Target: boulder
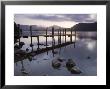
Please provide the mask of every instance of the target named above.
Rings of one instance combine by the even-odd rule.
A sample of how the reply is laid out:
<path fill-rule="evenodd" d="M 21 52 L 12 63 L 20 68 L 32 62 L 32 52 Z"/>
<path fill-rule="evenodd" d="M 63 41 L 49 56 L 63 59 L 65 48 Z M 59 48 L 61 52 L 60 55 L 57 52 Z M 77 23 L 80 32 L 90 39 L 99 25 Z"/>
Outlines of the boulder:
<path fill-rule="evenodd" d="M 70 71 L 72 74 L 78 74 L 83 73 L 78 69 L 80 68 L 78 68 L 75 66 L 71 68 Z"/>
<path fill-rule="evenodd" d="M 30 47 L 33 47 L 35 45 L 31 44 L 30 43 Z"/>
<path fill-rule="evenodd" d="M 29 48 L 26 48 L 27 53 L 29 50 Z"/>
<path fill-rule="evenodd" d="M 63 62 L 64 60 L 60 58 L 56 59 L 60 62 Z"/>
<path fill-rule="evenodd" d="M 19 45 L 16 44 L 14 47 L 16 49 L 20 49 Z"/>
<path fill-rule="evenodd" d="M 68 68 L 72 68 L 72 67 L 76 66 L 76 64 L 72 59 L 68 59 L 68 61 L 66 63 L 66 67 Z"/>
<path fill-rule="evenodd" d="M 52 67 L 56 69 L 60 68 L 61 64 L 58 60 L 52 60 Z"/>
<path fill-rule="evenodd" d="M 24 42 L 20 42 L 19 45 L 25 45 L 25 43 Z"/>

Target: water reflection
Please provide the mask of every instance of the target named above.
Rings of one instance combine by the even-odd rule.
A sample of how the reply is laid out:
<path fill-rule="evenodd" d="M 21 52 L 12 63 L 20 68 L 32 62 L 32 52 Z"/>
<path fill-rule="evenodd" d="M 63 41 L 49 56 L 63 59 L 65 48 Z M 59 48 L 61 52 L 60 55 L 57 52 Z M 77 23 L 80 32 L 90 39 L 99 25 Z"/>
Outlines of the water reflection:
<path fill-rule="evenodd" d="M 97 55 L 97 41 L 96 39 L 88 38 L 82 38 L 78 37 L 76 42 L 75 44 L 71 44 L 64 47 L 59 48 L 51 50 L 41 54 L 35 55 L 28 55 L 28 57 L 24 58 L 24 59 L 17 62 L 15 62 L 14 69 L 14 74 L 20 76 L 24 75 L 35 76 L 74 76 L 96 76 L 97 74 L 97 59 L 96 61 Z M 22 50 L 26 50 L 26 48 L 30 49 L 28 51 L 28 52 L 31 51 L 31 47 L 28 47 L 30 44 L 30 38 L 26 39 L 21 38 L 21 41 L 25 42 L 26 45 L 23 45 Z M 68 63 L 68 59 L 72 59 L 75 62 L 76 66 L 68 67 L 66 64 Z M 37 45 L 36 38 L 32 38 L 36 40 L 32 43 L 34 44 L 33 50 L 35 50 L 37 49 Z M 49 46 L 52 45 L 51 42 L 52 39 L 50 38 L 49 37 L 50 41 L 48 44 Z M 56 45 L 58 43 L 57 38 L 58 37 L 55 37 L 55 41 Z M 41 43 L 44 43 L 45 45 L 45 39 L 42 38 Z M 77 70 L 79 73 L 80 74 L 75 73 L 74 70 Z M 42 48 L 45 46 L 41 45 L 40 44 L 40 48 Z M 64 39 L 62 36 L 62 43 Z M 69 40 L 70 40 L 70 38 L 66 38 Z M 71 62 L 70 65 L 72 65 Z M 81 71 L 83 73 L 80 73 Z M 74 37 L 73 38 L 74 40 Z"/>

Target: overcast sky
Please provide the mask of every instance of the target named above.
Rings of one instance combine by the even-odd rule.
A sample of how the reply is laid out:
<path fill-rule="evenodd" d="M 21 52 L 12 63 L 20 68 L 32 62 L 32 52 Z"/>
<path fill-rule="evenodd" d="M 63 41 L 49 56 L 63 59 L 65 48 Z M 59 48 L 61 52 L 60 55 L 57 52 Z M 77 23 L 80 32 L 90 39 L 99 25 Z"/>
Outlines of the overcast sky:
<path fill-rule="evenodd" d="M 14 20 L 17 24 L 30 25 L 37 25 L 44 26 L 49 27 L 47 26 L 57 25 L 63 27 L 71 27 L 77 23 L 87 23 L 96 22 L 97 20 L 97 15 L 95 14 L 15 14 L 14 19 Z"/>

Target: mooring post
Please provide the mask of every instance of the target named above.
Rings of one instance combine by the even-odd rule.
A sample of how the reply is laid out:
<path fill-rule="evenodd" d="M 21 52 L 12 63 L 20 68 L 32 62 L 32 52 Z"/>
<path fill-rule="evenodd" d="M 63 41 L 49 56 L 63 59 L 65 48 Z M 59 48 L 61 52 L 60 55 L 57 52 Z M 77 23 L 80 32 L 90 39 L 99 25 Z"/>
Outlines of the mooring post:
<path fill-rule="evenodd" d="M 32 26 L 30 26 L 30 32 L 31 42 L 30 46 L 32 47 L 32 51 L 33 51 L 33 47 L 32 40 Z"/>
<path fill-rule="evenodd" d="M 46 49 L 47 47 L 47 27 L 46 29 Z M 48 52 L 47 50 L 47 54 L 48 56 Z"/>
<path fill-rule="evenodd" d="M 37 42 L 38 47 L 37 50 L 39 50 L 39 36 L 37 36 L 37 38 L 38 44 Z"/>
<path fill-rule="evenodd" d="M 61 28 L 60 30 L 60 45 L 61 43 Z"/>
<path fill-rule="evenodd" d="M 72 28 L 69 30 L 71 30 L 71 34 L 70 39 L 71 37 L 71 43 L 72 41 Z"/>
<path fill-rule="evenodd" d="M 59 28 L 58 30 L 58 45 L 59 43 Z"/>
<path fill-rule="evenodd" d="M 66 42 L 66 28 L 65 30 L 65 44 Z"/>
<path fill-rule="evenodd" d="M 64 35 L 64 28 L 63 30 L 63 37 Z"/>
<path fill-rule="evenodd" d="M 52 27 L 52 48 L 53 58 L 54 56 L 54 48 L 55 44 L 54 33 L 54 27 Z"/>
<path fill-rule="evenodd" d="M 55 43 L 54 40 L 55 42 L 54 37 L 54 27 L 52 27 L 52 45 L 56 44 Z"/>
<path fill-rule="evenodd" d="M 46 48 L 47 46 L 47 28 L 46 30 Z"/>

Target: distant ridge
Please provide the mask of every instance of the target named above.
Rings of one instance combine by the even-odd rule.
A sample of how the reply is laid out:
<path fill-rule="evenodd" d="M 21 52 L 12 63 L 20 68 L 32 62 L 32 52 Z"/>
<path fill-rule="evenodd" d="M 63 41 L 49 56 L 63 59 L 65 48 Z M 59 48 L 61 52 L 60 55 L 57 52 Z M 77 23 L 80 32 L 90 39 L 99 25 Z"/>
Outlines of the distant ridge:
<path fill-rule="evenodd" d="M 97 22 L 93 22 L 95 23 L 80 23 L 73 26 L 72 29 L 76 31 L 97 31 Z"/>

